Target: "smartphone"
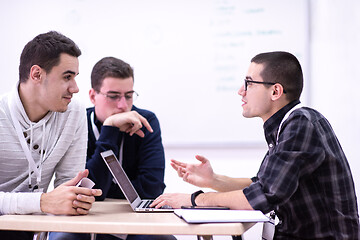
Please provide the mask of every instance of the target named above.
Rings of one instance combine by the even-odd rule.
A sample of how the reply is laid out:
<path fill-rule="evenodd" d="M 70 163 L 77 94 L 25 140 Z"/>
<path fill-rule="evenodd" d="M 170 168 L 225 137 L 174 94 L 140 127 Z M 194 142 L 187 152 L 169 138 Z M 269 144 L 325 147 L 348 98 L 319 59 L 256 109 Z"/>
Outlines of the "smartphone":
<path fill-rule="evenodd" d="M 83 178 L 78 182 L 76 186 L 79 187 L 85 187 L 90 189 L 94 187 L 93 186 L 96 184 L 93 181 L 88 178 L 84 177 L 86 178 Z"/>
<path fill-rule="evenodd" d="M 231 209 L 227 207 L 213 206 L 181 206 L 182 209 L 197 209 L 202 210 L 200 209 L 207 210 L 227 210 Z"/>

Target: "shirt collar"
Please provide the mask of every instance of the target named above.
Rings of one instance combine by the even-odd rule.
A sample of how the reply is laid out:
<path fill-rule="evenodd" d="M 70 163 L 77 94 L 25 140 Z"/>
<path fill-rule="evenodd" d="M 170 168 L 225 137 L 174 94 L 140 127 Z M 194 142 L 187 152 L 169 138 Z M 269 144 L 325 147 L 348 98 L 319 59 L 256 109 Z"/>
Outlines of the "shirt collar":
<path fill-rule="evenodd" d="M 95 112 L 95 107 L 94 110 L 94 123 L 97 127 L 99 132 L 101 131 L 101 126 L 103 125 L 100 120 L 97 119 Z"/>
<path fill-rule="evenodd" d="M 289 103 L 279 110 L 266 121 L 263 126 L 265 135 L 265 138 L 269 147 L 271 145 L 275 146 L 276 141 L 277 131 L 282 120 L 288 111 L 292 109 L 295 105 L 299 104 L 300 102 L 299 100 L 295 100 Z"/>

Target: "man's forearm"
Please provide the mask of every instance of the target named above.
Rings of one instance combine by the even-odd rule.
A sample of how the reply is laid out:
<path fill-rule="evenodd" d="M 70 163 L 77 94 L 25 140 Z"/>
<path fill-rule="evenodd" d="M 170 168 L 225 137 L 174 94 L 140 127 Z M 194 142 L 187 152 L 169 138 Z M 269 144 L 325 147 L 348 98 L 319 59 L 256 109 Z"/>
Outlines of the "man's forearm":
<path fill-rule="evenodd" d="M 222 175 L 216 174 L 214 178 L 213 184 L 212 184 L 211 188 L 219 192 L 226 192 L 230 191 L 241 190 L 249 186 L 252 182 L 250 178 L 234 178 Z"/>
<path fill-rule="evenodd" d="M 196 205 L 201 206 L 220 206 L 229 207 L 230 209 L 247 210 L 254 210 L 249 203 L 244 194 L 242 190 L 236 190 L 238 191 L 222 192 L 213 192 L 203 193 L 197 196 L 195 200 Z"/>
<path fill-rule="evenodd" d="M 0 215 L 3 214 L 24 214 L 41 213 L 40 204 L 40 198 L 42 193 L 40 192 L 32 193 L 34 192 L 16 192 L 18 193 L 11 192 L 13 193 L 7 192 L 0 192 Z"/>

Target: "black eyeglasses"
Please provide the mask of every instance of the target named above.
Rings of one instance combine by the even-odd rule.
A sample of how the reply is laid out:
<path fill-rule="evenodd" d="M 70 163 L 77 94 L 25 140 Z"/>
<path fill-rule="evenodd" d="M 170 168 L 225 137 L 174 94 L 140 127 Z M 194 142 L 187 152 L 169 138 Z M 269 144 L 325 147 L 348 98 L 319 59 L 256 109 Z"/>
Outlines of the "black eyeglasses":
<path fill-rule="evenodd" d="M 244 79 L 245 85 L 244 83 L 245 88 L 244 88 L 246 92 L 249 84 L 249 83 L 262 84 L 270 85 L 274 85 L 277 83 L 269 82 L 265 82 L 255 81 L 247 79 Z M 283 93 L 286 93 L 285 89 L 284 91 L 283 89 Z"/>

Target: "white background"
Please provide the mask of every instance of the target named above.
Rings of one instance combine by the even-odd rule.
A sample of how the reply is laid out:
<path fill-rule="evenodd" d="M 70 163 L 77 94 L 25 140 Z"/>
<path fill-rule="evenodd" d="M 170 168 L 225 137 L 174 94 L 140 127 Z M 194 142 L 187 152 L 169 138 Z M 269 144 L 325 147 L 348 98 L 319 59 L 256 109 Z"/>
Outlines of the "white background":
<path fill-rule="evenodd" d="M 255 37 L 253 45 L 243 52 L 236 52 L 236 44 L 233 55 L 224 55 L 214 58 L 214 53 L 207 52 L 206 47 L 217 50 L 212 29 L 204 29 L 205 24 L 209 24 L 209 16 L 220 9 L 230 15 L 231 7 L 235 1 L 134 1 L 129 5 L 124 1 L 32 1 L 0 1 L 0 59 L 1 83 L 0 94 L 9 91 L 18 79 L 18 71 L 19 57 L 24 45 L 36 35 L 51 30 L 57 30 L 73 39 L 84 53 L 80 58 L 80 74 L 77 80 L 81 89 L 78 98 L 87 103 L 91 69 L 97 60 L 105 56 L 116 56 L 130 63 L 135 69 L 135 88 L 141 95 L 135 105 L 153 110 L 159 117 L 163 133 L 167 164 L 166 176 L 167 192 L 191 192 L 198 189 L 180 181 L 170 168 L 169 161 L 172 157 L 184 161 L 194 161 L 194 154 L 203 154 L 209 158 L 217 172 L 232 176 L 251 177 L 255 175 L 266 149 L 262 134 L 262 122 L 258 119 L 242 120 L 240 102 L 240 97 L 236 96 L 236 88 L 241 86 L 247 67 L 247 61 L 258 52 L 268 49 L 268 41 Z M 292 50 L 293 43 L 285 43 L 270 45 L 281 50 L 291 51 L 299 57 L 304 68 L 306 89 L 304 102 L 324 114 L 333 126 L 348 158 L 353 174 L 357 195 L 360 191 L 360 166 L 358 154 L 360 129 L 359 125 L 360 119 L 358 92 L 359 87 L 360 25 L 360 2 L 353 0 L 319 0 L 309 1 L 307 12 L 302 8 L 304 1 L 265 1 L 273 3 L 266 7 L 274 12 L 270 18 L 261 13 L 261 7 L 252 7 L 252 12 L 260 17 L 256 19 L 239 19 L 239 25 L 248 30 L 253 30 L 270 22 L 279 24 L 274 26 L 301 32 L 306 35 L 293 40 L 308 49 Z M 205 64 L 218 64 L 213 59 L 230 60 L 240 63 L 234 68 L 227 68 L 234 78 L 233 84 L 227 90 L 228 97 L 224 95 L 214 104 L 212 100 L 204 101 L 206 97 L 215 95 L 214 86 L 218 86 L 219 82 L 206 82 L 205 76 L 211 76 L 215 70 Z M 261 226 L 257 225 L 245 234 L 246 239 L 260 239 Z M 289 13 L 300 19 L 309 20 L 307 33 L 304 29 L 296 27 Z M 215 131 L 219 141 L 204 141 L 203 135 L 209 131 Z M 224 19 L 217 15 L 217 23 L 233 25 L 237 18 Z M 240 128 L 244 123 L 248 127 L 240 132 L 225 130 L 229 125 L 234 129 Z M 164 113 L 157 102 L 160 99 L 169 106 Z M 234 106 L 231 113 L 221 113 L 229 106 Z M 210 120 L 219 119 L 220 115 L 224 121 L 214 123 Z M 263 7 L 264 1 L 251 1 Z M 214 239 L 231 239 L 228 237 L 218 236 Z M 183 128 L 189 121 L 195 125 Z M 180 239 L 195 239 L 197 238 L 181 236 Z M 182 97 L 178 99 L 172 99 L 180 93 Z M 308 57 L 299 54 L 299 52 L 308 53 Z M 246 5 L 248 1 L 236 1 Z M 293 6 L 300 6 L 297 12 Z M 274 20 L 285 18 L 278 23 Z M 182 134 L 172 134 L 179 130 Z M 118 3 L 125 7 L 118 8 Z M 295 31 L 292 36 L 299 36 Z M 195 46 L 194 50 L 187 47 Z M 252 47 L 258 45 L 258 50 Z"/>
<path fill-rule="evenodd" d="M 104 56 L 115 56 L 129 63 L 135 68 L 135 90 L 141 95 L 135 105 L 154 111 L 160 119 L 163 132 L 163 138 L 165 146 L 238 145 L 263 142 L 260 119 L 246 119 L 241 116 L 241 100 L 236 93 L 244 79 L 251 58 L 259 52 L 281 50 L 292 52 L 299 58 L 307 75 L 309 58 L 309 45 L 308 38 L 309 20 L 307 0 L 288 1 L 284 0 L 274 0 L 270 2 L 266 0 L 246 1 L 228 0 L 166 1 L 162 0 L 148 1 L 143 0 L 129 1 L 107 0 L 100 3 L 94 0 L 68 0 L 57 3 L 45 0 L 33 1 L 12 1 L 3 6 L 1 16 L 4 29 L 2 49 L 4 53 L 0 58 L 0 63 L 5 67 L 4 77 L 9 79 L 4 88 L 9 89 L 16 80 L 19 53 L 27 42 L 39 33 L 51 30 L 57 30 L 74 40 L 79 46 L 83 53 L 80 59 L 80 75 L 76 78 L 80 88 L 80 93 L 76 95 L 90 106 L 87 94 L 90 87 L 90 74 L 92 66 Z"/>

